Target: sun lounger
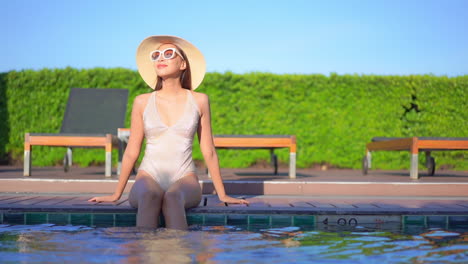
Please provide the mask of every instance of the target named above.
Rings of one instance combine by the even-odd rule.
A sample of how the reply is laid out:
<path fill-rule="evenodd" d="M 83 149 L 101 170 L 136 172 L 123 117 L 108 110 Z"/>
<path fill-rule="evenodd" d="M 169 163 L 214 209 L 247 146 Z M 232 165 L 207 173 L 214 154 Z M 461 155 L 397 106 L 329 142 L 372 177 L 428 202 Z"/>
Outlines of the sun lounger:
<path fill-rule="evenodd" d="M 274 149 L 279 148 L 289 148 L 290 152 L 290 156 L 289 175 L 290 178 L 296 178 L 296 140 L 295 136 L 291 135 L 214 135 L 214 141 L 215 147 L 221 149 L 269 149 L 271 154 L 271 159 L 275 170 L 275 174 L 277 174 L 278 168 L 278 164 L 277 157 L 274 153 Z"/>
<path fill-rule="evenodd" d="M 410 161 L 411 159 L 410 179 L 419 179 L 418 170 L 418 155 L 420 151 L 424 151 L 426 154 L 426 165 L 429 175 L 434 175 L 436 165 L 435 160 L 431 155 L 431 151 L 468 150 L 468 138 L 456 137 L 452 138 L 446 137 L 420 137 L 400 138 L 378 137 L 374 137 L 371 142 L 366 145 L 366 155 L 363 159 L 363 173 L 367 175 L 369 167 L 371 169 L 371 151 L 399 151 L 403 150 L 410 151 L 411 155 Z"/>
<path fill-rule="evenodd" d="M 60 133 L 25 133 L 24 156 L 24 176 L 31 176 L 31 166 L 32 146 L 51 146 L 66 147 L 67 149 L 64 160 L 64 168 L 66 172 L 72 163 L 72 148 L 77 147 L 104 148 L 106 164 L 105 167 L 105 176 L 111 177 L 111 162 L 112 158 L 111 151 L 113 146 L 117 146 L 118 140 L 116 134 L 118 128 L 124 126 L 128 96 L 128 90 L 124 89 L 112 89 L 72 88 L 69 97 Z"/>
<path fill-rule="evenodd" d="M 221 149 L 269 149 L 271 154 L 271 158 L 275 174 L 278 172 L 278 164 L 277 157 L 274 153 L 274 149 L 279 148 L 290 148 L 290 155 L 289 178 L 296 178 L 296 140 L 295 136 L 289 135 L 214 135 L 214 141 L 215 147 Z M 118 131 L 118 136 L 123 145 L 120 148 L 118 173 L 120 173 L 122 154 L 126 147 L 126 143 L 130 134 L 130 130 L 127 128 L 120 128 Z"/>

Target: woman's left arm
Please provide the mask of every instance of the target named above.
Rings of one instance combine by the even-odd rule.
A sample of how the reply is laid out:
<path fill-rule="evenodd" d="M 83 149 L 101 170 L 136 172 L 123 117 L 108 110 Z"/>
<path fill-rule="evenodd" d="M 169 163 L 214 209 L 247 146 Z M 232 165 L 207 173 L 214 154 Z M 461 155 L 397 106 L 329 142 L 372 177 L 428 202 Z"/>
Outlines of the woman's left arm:
<path fill-rule="evenodd" d="M 219 162 L 217 154 L 215 148 L 212 133 L 211 124 L 211 120 L 210 105 L 208 96 L 204 94 L 198 93 L 198 103 L 200 110 L 200 122 L 198 128 L 198 138 L 200 143 L 200 147 L 206 164 L 209 172 L 211 176 L 214 186 L 219 198 L 223 202 L 230 203 L 234 203 L 249 204 L 248 200 L 241 199 L 237 199 L 226 195 L 223 182 L 220 173 Z"/>

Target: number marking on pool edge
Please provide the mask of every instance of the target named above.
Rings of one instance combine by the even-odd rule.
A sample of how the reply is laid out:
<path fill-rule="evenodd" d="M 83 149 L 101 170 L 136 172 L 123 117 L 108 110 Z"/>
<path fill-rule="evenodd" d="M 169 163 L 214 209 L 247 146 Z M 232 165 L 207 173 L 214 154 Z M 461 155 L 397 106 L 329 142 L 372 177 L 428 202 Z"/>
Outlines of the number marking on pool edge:
<path fill-rule="evenodd" d="M 381 215 L 377 216 L 367 215 L 318 215 L 317 218 L 317 223 L 320 223 L 324 225 L 329 225 L 352 226 L 356 226 L 362 224 L 377 224 L 401 222 L 401 216 L 395 215 Z"/>

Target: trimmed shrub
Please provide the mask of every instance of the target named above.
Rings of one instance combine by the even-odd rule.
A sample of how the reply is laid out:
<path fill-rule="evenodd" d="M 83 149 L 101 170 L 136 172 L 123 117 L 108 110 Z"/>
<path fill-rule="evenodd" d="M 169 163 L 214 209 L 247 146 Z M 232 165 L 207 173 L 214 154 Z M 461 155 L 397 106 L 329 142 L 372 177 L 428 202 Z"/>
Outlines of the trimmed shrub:
<path fill-rule="evenodd" d="M 404 137 L 415 136 L 433 136 L 456 137 L 466 136 L 467 127 L 466 98 L 468 87 L 468 76 L 452 77 L 426 75 L 408 76 L 346 75 L 281 75 L 265 73 L 236 74 L 228 72 L 224 73 L 207 73 L 204 82 L 196 91 L 210 95 L 213 134 L 240 134 L 297 135 L 297 165 L 302 168 L 322 164 L 343 168 L 360 168 L 366 145 L 372 137 L 379 136 Z M 130 126 L 130 114 L 132 102 L 136 95 L 151 91 L 141 79 L 136 71 L 120 68 L 108 69 L 98 68 L 85 70 L 67 69 L 54 69 L 12 71 L 0 75 L 0 96 L 7 99 L 0 101 L 0 116 L 4 122 L 0 127 L 0 156 L 10 155 L 11 159 L 21 162 L 23 154 L 24 132 L 57 133 L 60 128 L 69 92 L 71 87 L 92 88 L 121 88 L 129 90 L 126 126 Z M 269 150 L 218 150 L 221 167 L 246 167 L 269 159 Z M 409 168 L 409 152 L 375 152 L 373 168 L 390 169 Z M 60 148 L 44 147 L 34 147 L 33 166 L 61 164 L 65 150 Z M 439 167 L 464 170 L 468 169 L 463 152 L 436 152 L 435 156 Z M 104 152 L 100 150 L 76 149 L 73 161 L 83 166 L 104 163 Z M 289 153 L 286 149 L 275 150 L 281 163 L 288 163 Z M 198 143 L 194 145 L 194 160 L 203 160 Z M 118 157 L 115 150 L 114 161 Z"/>

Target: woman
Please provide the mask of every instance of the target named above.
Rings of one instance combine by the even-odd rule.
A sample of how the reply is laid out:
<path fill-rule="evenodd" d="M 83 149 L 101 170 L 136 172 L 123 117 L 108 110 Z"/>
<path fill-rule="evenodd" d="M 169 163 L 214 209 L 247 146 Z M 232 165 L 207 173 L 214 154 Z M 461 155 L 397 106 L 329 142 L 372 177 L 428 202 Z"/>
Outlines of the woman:
<path fill-rule="evenodd" d="M 143 138 L 146 137 L 147 143 L 144 157 L 129 195 L 129 201 L 132 207 L 138 208 L 137 219 L 137 227 L 157 227 L 160 213 L 163 212 L 167 228 L 187 230 L 188 226 L 186 220 L 185 209 L 196 207 L 201 200 L 202 194 L 192 157 L 193 136 L 197 132 L 201 150 L 221 202 L 249 204 L 246 200 L 234 198 L 226 195 L 220 173 L 218 159 L 215 149 L 211 130 L 210 109 L 208 96 L 194 91 L 203 80 L 206 66 L 203 55 L 194 45 L 183 39 L 172 36 L 151 36 L 142 41 L 137 50 L 137 64 L 139 73 L 145 82 L 156 91 L 138 96 L 134 100 L 131 118 L 130 138 L 124 154 L 121 172 L 118 185 L 113 195 L 91 198 L 90 202 L 112 202 L 120 199 L 128 180 L 131 171 L 139 155 Z"/>

